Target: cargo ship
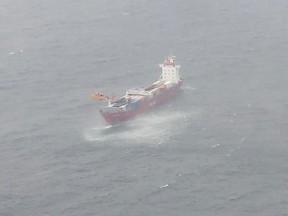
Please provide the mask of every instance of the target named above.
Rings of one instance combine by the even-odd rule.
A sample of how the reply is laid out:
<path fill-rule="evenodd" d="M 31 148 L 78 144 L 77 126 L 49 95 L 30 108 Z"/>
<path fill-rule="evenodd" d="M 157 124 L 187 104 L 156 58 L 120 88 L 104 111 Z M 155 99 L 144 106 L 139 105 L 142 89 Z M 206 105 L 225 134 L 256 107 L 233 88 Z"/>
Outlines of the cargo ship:
<path fill-rule="evenodd" d="M 183 82 L 180 72 L 180 65 L 176 64 L 175 60 L 175 56 L 171 56 L 166 58 L 163 63 L 159 65 L 162 70 L 160 77 L 157 81 L 146 87 L 142 88 L 132 88 L 127 90 L 125 95 L 116 100 L 114 96 L 107 96 L 100 93 L 95 93 L 91 94 L 91 98 L 99 101 L 106 100 L 108 101 L 108 105 L 104 107 L 101 107 L 100 112 L 103 117 L 107 123 L 112 125 L 120 122 L 125 121 L 136 116 L 137 115 L 147 111 L 154 107 L 167 101 L 173 98 L 179 91 Z"/>

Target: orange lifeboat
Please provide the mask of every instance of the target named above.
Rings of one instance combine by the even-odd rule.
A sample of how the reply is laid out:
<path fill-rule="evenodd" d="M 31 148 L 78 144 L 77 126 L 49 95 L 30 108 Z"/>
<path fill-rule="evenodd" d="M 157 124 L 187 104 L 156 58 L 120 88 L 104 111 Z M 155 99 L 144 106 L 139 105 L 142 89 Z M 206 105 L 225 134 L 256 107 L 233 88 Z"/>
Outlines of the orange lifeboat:
<path fill-rule="evenodd" d="M 102 94 L 98 92 L 94 93 L 92 93 L 90 97 L 93 99 L 98 100 L 96 101 L 110 100 L 114 100 L 115 97 L 113 96 L 107 96 Z"/>

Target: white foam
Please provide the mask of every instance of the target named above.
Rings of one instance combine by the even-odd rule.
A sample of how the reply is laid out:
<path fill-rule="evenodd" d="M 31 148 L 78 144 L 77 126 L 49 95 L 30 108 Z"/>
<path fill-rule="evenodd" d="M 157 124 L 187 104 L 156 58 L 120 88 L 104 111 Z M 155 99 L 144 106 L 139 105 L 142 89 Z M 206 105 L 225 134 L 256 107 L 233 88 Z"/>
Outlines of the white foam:
<path fill-rule="evenodd" d="M 166 184 L 159 187 L 162 188 L 160 189 L 166 188 L 170 185 Z"/>
<path fill-rule="evenodd" d="M 217 144 L 210 147 L 215 148 L 221 145 L 219 144 Z"/>
<path fill-rule="evenodd" d="M 187 90 L 192 90 L 192 91 L 196 90 L 196 88 L 188 85 L 186 85 L 182 87 L 182 89 Z"/>
<path fill-rule="evenodd" d="M 10 52 L 9 55 L 15 55 L 17 53 L 15 52 Z M 17 52 L 23 53 L 25 51 L 22 49 Z"/>
<path fill-rule="evenodd" d="M 135 144 L 144 143 L 149 143 L 158 146 L 164 144 L 168 140 L 180 134 L 187 125 L 189 121 L 183 121 L 183 119 L 190 118 L 190 114 L 181 112 L 169 111 L 164 112 L 160 111 L 156 113 L 149 113 L 139 116 L 134 119 L 127 121 L 115 126 L 102 126 L 84 129 L 83 134 L 84 138 L 88 141 L 96 141 L 100 142 L 105 141 L 111 141 L 111 143 L 117 141 L 117 143 L 131 143 Z"/>

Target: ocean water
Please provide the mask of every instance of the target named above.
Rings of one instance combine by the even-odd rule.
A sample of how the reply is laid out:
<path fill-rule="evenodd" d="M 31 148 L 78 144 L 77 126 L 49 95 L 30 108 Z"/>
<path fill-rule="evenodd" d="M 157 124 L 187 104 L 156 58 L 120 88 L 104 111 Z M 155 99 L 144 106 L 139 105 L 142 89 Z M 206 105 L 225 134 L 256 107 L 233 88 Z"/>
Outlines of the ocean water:
<path fill-rule="evenodd" d="M 0 216 L 58 215 L 65 216 L 120 216 L 185 215 L 202 216 L 222 215 L 244 216 L 248 215 L 287 216 L 288 212 L 288 145 L 288 74 L 288 24 L 287 1 L 253 0 L 230 1 L 226 0 L 211 1 L 205 0 L 139 0 L 107 1 L 45 0 L 39 1 L 1 0 L 0 5 L 0 159 Z M 176 99 L 136 118 L 114 127 L 105 124 L 97 110 L 102 105 L 90 99 L 89 94 L 96 90 L 109 94 L 122 95 L 127 88 L 145 86 L 158 79 L 160 71 L 158 64 L 170 53 L 176 55 L 184 80 L 182 91 Z"/>

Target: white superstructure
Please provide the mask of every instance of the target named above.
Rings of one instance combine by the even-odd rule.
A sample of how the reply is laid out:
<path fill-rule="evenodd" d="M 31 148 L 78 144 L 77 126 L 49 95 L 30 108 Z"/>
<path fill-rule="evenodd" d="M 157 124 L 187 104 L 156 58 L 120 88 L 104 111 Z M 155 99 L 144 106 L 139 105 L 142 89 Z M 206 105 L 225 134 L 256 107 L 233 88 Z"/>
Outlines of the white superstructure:
<path fill-rule="evenodd" d="M 180 65 L 175 64 L 175 56 L 170 57 L 166 58 L 163 64 L 159 64 L 159 65 L 162 69 L 162 73 L 160 77 L 160 80 L 166 81 L 164 82 L 170 81 L 173 83 L 178 83 L 181 77 L 180 76 Z"/>

